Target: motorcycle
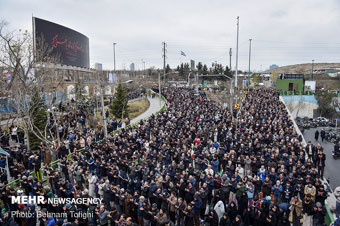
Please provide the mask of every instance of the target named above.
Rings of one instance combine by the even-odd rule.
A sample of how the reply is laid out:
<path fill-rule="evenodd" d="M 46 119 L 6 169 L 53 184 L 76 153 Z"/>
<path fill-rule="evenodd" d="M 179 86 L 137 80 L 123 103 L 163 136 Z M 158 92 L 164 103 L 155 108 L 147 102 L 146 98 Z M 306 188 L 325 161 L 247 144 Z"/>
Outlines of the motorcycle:
<path fill-rule="evenodd" d="M 340 158 L 340 148 L 339 150 L 340 146 L 339 144 L 335 144 L 334 149 L 332 153 L 333 158 L 336 159 Z"/>

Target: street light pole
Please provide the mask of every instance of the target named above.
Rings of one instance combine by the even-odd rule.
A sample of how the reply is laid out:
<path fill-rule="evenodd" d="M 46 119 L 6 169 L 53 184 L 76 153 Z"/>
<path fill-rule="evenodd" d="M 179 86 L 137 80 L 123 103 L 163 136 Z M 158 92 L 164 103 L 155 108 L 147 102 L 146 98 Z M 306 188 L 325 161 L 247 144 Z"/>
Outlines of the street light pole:
<path fill-rule="evenodd" d="M 232 50 L 232 48 L 230 48 L 229 51 L 229 70 L 232 71 L 231 64 Z"/>
<path fill-rule="evenodd" d="M 142 60 L 142 65 L 143 75 L 145 75 L 145 62 L 142 58 L 141 62 Z"/>
<path fill-rule="evenodd" d="M 115 51 L 115 47 L 117 43 L 113 43 L 113 47 L 114 59 L 114 72 L 116 72 L 116 58 Z"/>
<path fill-rule="evenodd" d="M 161 108 L 161 75 L 159 71 L 158 73 L 159 87 L 159 102 Z"/>
<path fill-rule="evenodd" d="M 107 127 L 107 123 L 105 111 L 104 106 L 104 88 L 102 83 L 100 84 L 101 96 L 101 100 L 102 114 L 103 120 L 104 132 L 105 140 L 107 140 L 108 134 Z"/>
<path fill-rule="evenodd" d="M 237 37 L 236 52 L 236 63 L 235 78 L 235 87 L 237 87 L 237 83 L 238 71 L 238 49 L 239 33 L 239 15 L 237 18 Z"/>
<path fill-rule="evenodd" d="M 250 69 L 251 55 L 251 43 L 252 39 L 249 39 L 249 65 L 248 80 L 248 90 L 249 92 L 250 80 Z"/>
<path fill-rule="evenodd" d="M 312 60 L 312 74 L 311 78 L 313 81 L 313 77 L 314 65 L 314 60 Z"/>
<path fill-rule="evenodd" d="M 165 81 L 166 67 L 166 44 L 165 42 L 161 43 L 163 44 L 163 86 L 165 85 Z"/>

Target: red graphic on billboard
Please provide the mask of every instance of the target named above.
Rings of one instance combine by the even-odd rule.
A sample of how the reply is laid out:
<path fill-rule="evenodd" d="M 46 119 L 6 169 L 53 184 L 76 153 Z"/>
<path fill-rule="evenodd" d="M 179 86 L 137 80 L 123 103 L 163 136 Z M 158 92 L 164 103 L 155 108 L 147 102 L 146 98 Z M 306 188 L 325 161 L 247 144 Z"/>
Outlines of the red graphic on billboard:
<path fill-rule="evenodd" d="M 81 67 L 89 68 L 90 63 L 89 60 L 89 39 L 84 35 L 76 31 L 58 24 L 35 17 L 34 20 L 34 29 L 36 37 L 43 37 L 50 44 L 53 49 L 52 54 L 55 54 L 60 57 L 60 63 L 64 65 L 76 66 Z M 40 43 L 36 42 L 36 48 L 39 48 L 39 44 Z"/>
<path fill-rule="evenodd" d="M 59 39 L 58 40 L 59 36 L 57 33 L 52 39 L 51 45 L 55 48 L 56 48 L 60 45 L 65 45 L 67 51 L 66 52 L 67 56 L 68 55 L 76 56 L 78 51 L 83 51 L 84 49 L 82 45 L 78 45 L 78 43 L 77 41 L 73 42 L 62 37 Z M 73 51 L 70 51 L 71 50 Z"/>

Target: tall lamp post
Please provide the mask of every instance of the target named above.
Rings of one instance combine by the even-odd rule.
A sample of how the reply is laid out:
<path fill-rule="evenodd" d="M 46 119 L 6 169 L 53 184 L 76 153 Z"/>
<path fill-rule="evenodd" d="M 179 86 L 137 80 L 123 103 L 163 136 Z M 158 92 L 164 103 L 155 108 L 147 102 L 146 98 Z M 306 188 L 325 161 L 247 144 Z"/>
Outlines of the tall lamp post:
<path fill-rule="evenodd" d="M 252 39 L 249 39 L 249 64 L 248 79 L 248 90 L 249 92 L 250 80 L 250 72 L 251 74 L 250 69 L 251 55 L 251 43 Z"/>
<path fill-rule="evenodd" d="M 114 72 L 116 72 L 116 58 L 115 51 L 115 47 L 117 43 L 113 43 L 113 47 L 114 61 Z"/>
<path fill-rule="evenodd" d="M 238 44 L 239 40 L 239 15 L 237 18 L 237 37 L 236 52 L 236 62 L 235 77 L 235 87 L 237 87 L 238 71 L 238 46 L 239 42 Z"/>
<path fill-rule="evenodd" d="M 312 77 L 311 75 L 312 78 L 311 78 L 313 81 L 313 76 L 314 66 L 314 60 L 312 60 Z"/>
<path fill-rule="evenodd" d="M 142 60 L 142 65 L 143 75 L 145 75 L 145 62 L 142 58 L 141 62 Z"/>

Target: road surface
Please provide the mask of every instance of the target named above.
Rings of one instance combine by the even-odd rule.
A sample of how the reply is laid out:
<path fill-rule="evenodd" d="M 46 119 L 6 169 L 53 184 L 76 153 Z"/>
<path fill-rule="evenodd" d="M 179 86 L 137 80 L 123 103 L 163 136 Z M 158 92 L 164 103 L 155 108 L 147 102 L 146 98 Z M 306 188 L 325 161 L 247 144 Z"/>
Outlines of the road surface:
<path fill-rule="evenodd" d="M 324 148 L 324 152 L 326 155 L 325 169 L 324 176 L 325 178 L 330 179 L 330 185 L 333 190 L 338 186 L 340 186 L 340 159 L 335 160 L 332 156 L 332 152 L 334 148 L 334 144 L 325 140 L 322 142 L 320 137 L 319 135 L 319 139 L 317 142 L 314 138 L 315 131 L 317 130 L 321 131 L 322 127 L 317 127 L 319 128 L 313 128 L 306 130 L 305 130 L 303 134 L 306 141 L 306 142 L 311 141 L 315 145 L 316 145 L 318 141 L 319 141 L 323 148 Z"/>

